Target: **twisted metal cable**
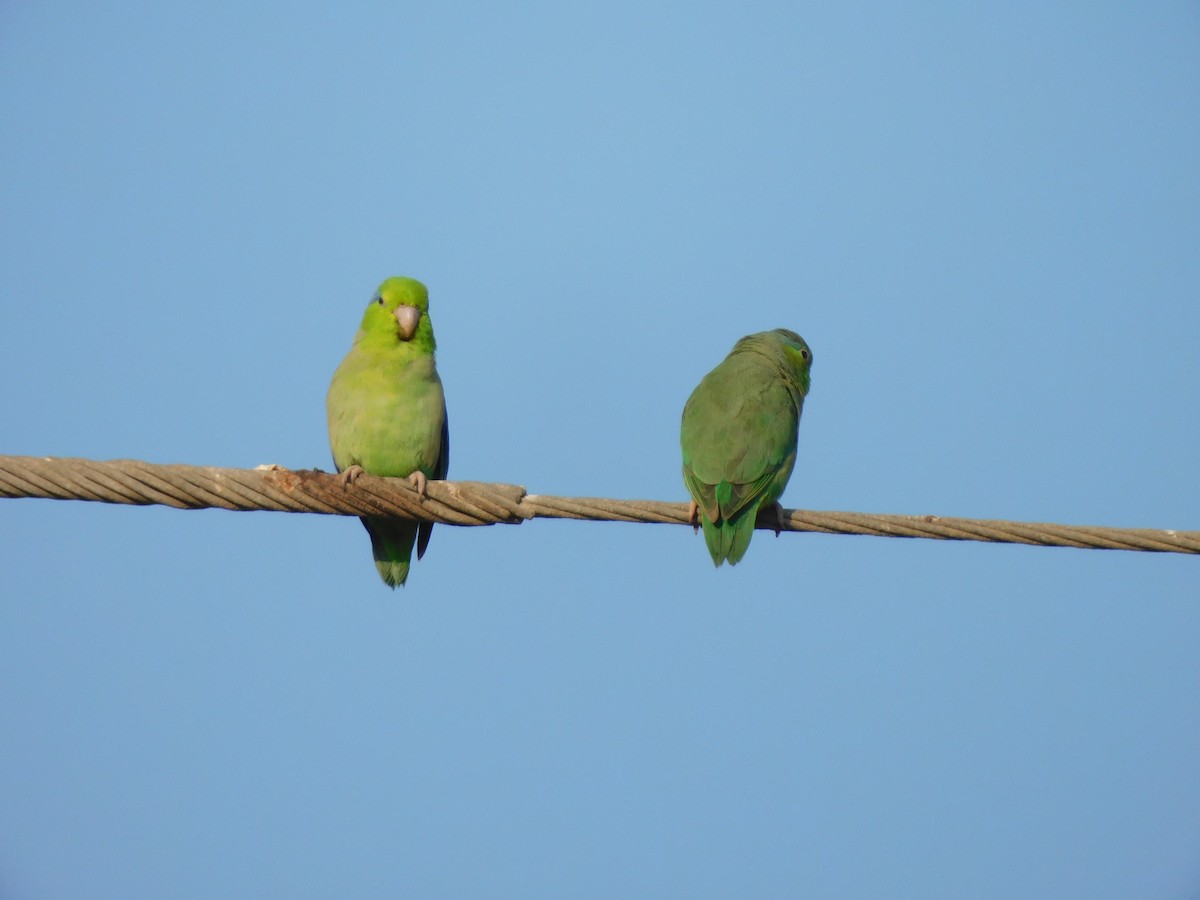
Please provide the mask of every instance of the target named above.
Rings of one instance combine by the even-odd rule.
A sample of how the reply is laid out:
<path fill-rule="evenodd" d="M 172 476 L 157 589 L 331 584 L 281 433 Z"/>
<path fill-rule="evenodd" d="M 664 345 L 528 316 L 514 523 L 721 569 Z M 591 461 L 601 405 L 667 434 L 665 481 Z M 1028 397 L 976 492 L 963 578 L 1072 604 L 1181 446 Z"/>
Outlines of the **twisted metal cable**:
<path fill-rule="evenodd" d="M 163 505 L 186 509 L 266 510 L 344 515 L 394 516 L 466 526 L 516 523 L 535 517 L 688 525 L 688 504 L 657 501 L 534 495 L 517 485 L 475 482 L 430 481 L 424 498 L 406 480 L 361 475 L 348 486 L 340 476 L 316 470 L 288 470 L 272 466 L 244 469 L 152 464 L 135 460 L 97 461 L 71 458 L 0 456 L 0 497 L 64 499 L 143 505 Z M 1200 553 L 1200 532 L 1080 526 L 924 516 L 785 510 L 781 524 L 770 511 L 760 514 L 757 528 L 788 531 L 976 541 L 1098 549 Z"/>

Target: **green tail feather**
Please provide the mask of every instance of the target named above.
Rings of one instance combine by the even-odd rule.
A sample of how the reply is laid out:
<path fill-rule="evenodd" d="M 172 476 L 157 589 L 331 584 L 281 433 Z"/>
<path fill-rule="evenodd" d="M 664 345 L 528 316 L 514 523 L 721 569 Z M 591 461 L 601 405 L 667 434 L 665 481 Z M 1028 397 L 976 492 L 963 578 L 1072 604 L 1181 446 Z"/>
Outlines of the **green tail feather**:
<path fill-rule="evenodd" d="M 752 507 L 744 509 L 730 522 L 725 524 L 725 529 L 728 534 L 727 550 L 726 557 L 730 565 L 736 565 L 743 557 L 747 550 L 754 532 L 759 504 L 755 503 Z"/>
<path fill-rule="evenodd" d="M 362 518 L 362 522 L 370 535 L 373 554 L 380 577 L 389 586 L 393 588 L 404 585 L 409 573 L 412 552 L 417 533 L 417 523 L 400 523 L 384 520 Z"/>
<path fill-rule="evenodd" d="M 754 531 L 759 503 L 743 509 L 730 519 L 714 523 L 703 517 L 702 522 L 706 544 L 715 566 L 719 567 L 724 562 L 734 565 L 740 562 L 747 550 Z"/>
<path fill-rule="evenodd" d="M 724 562 L 725 556 L 722 539 L 722 526 L 710 522 L 706 517 L 702 517 L 702 525 L 706 544 L 714 564 L 717 568 Z"/>

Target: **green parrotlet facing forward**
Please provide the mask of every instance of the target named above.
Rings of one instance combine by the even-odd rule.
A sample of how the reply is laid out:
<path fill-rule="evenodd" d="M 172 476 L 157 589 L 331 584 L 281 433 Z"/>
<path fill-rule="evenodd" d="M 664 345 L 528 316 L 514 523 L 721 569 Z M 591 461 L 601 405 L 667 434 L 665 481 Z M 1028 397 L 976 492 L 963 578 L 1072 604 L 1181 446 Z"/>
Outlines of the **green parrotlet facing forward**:
<path fill-rule="evenodd" d="M 424 285 L 410 278 L 392 277 L 383 282 L 370 301 L 350 351 L 335 371 L 326 399 L 329 434 L 335 466 L 348 484 L 362 472 L 377 476 L 408 478 L 423 495 L 427 479 L 445 479 L 448 470 L 449 438 L 443 388 L 435 366 L 435 340 L 428 312 L 428 294 Z M 406 583 L 414 544 L 421 559 L 431 536 L 432 524 L 366 517 L 361 520 L 370 534 L 374 558 L 381 578 L 392 588 Z"/>
<path fill-rule="evenodd" d="M 812 352 L 803 338 L 790 330 L 778 329 L 742 337 L 722 362 L 702 379 L 683 408 L 681 431 L 684 481 L 691 496 L 690 519 L 694 527 L 703 527 L 706 544 L 715 565 L 739 563 L 748 548 L 760 507 L 773 507 L 782 515 L 778 503 L 791 474 L 796 460 L 798 427 L 804 399 L 809 389 Z"/>

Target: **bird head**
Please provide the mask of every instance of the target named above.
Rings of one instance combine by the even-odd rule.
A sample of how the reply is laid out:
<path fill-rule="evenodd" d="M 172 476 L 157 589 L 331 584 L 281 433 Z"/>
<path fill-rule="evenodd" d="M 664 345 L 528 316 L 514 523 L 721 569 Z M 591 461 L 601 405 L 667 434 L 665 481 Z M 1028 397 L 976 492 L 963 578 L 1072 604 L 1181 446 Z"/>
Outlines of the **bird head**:
<path fill-rule="evenodd" d="M 776 329 L 771 333 L 779 343 L 791 374 L 801 391 L 802 395 L 807 395 L 810 385 L 810 371 L 813 359 L 812 351 L 802 337 L 796 333 L 786 329 Z"/>
<path fill-rule="evenodd" d="M 376 338 L 391 337 L 402 342 L 412 342 L 433 345 L 433 335 L 428 313 L 428 291 L 421 282 L 405 277 L 392 277 L 384 281 L 373 295 L 364 314 L 361 326 L 362 333 Z"/>

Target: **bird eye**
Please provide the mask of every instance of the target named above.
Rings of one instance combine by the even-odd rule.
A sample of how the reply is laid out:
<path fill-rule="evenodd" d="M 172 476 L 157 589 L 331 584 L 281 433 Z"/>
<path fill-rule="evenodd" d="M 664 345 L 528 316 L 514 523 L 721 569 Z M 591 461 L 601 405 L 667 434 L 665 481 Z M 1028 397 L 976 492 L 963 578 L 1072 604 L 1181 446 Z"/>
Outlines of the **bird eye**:
<path fill-rule="evenodd" d="M 377 304 L 383 307 L 384 303 L 384 299 L 380 296 L 376 297 L 376 299 Z"/>
<path fill-rule="evenodd" d="M 801 352 L 801 356 L 803 360 L 808 361 L 810 357 L 810 351 L 806 348 L 802 348 L 800 352 Z"/>

